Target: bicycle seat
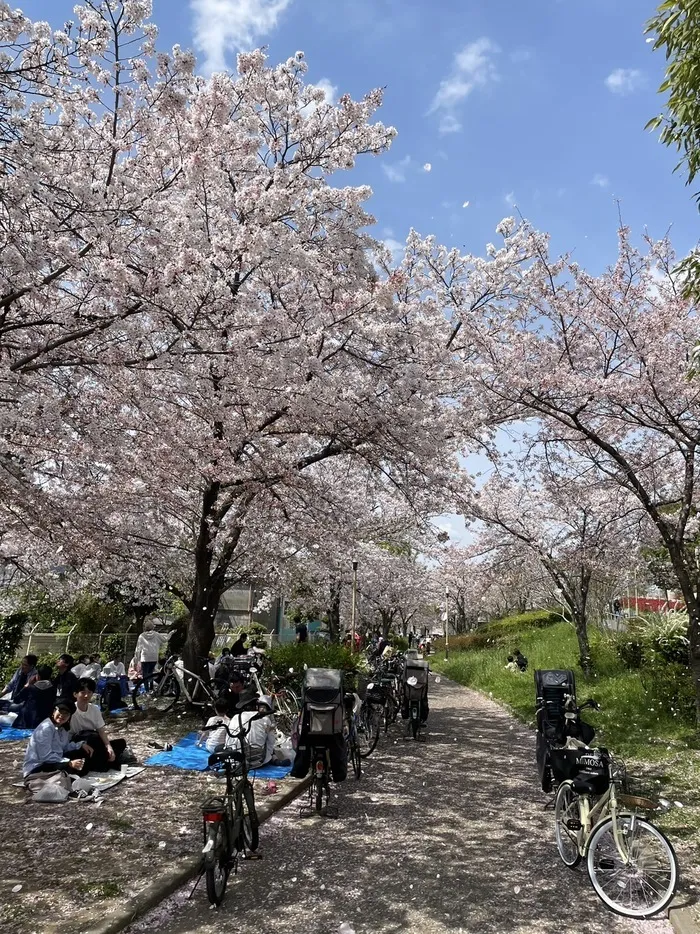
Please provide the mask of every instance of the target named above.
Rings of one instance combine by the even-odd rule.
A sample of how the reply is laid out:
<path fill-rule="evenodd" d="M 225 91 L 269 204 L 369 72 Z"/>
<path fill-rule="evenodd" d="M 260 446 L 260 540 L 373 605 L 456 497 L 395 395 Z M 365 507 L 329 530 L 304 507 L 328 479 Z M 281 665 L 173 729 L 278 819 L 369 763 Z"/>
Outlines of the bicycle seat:
<path fill-rule="evenodd" d="M 245 759 L 244 753 L 237 749 L 229 748 L 210 754 L 208 761 L 209 768 L 210 767 L 217 764 L 222 764 L 227 761 L 243 762 Z"/>

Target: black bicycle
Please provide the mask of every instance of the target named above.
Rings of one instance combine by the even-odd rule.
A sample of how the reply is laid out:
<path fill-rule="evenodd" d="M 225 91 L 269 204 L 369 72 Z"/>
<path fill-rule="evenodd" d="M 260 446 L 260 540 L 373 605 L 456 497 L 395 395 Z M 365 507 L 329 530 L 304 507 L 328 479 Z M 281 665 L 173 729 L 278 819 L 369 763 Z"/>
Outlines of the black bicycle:
<path fill-rule="evenodd" d="M 253 787 L 249 779 L 246 752 L 246 737 L 253 721 L 265 715 L 256 713 L 244 726 L 239 718 L 240 730 L 232 730 L 229 725 L 223 724 L 229 737 L 238 741 L 238 748 L 225 748 L 209 756 L 209 767 L 213 769 L 223 768 L 226 778 L 226 789 L 224 795 L 210 798 L 202 806 L 204 843 L 203 850 L 203 871 L 206 878 L 207 895 L 211 904 L 218 906 L 222 903 L 230 871 L 237 871 L 238 853 L 248 851 L 254 852 L 259 846 L 259 823 L 255 807 Z M 204 729 L 214 730 L 221 727 L 213 726 Z"/>

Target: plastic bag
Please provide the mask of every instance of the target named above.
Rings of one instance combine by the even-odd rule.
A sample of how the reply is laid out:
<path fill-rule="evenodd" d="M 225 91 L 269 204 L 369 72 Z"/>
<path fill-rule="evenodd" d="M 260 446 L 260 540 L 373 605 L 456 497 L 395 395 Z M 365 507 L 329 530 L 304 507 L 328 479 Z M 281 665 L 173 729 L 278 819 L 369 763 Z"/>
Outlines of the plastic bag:
<path fill-rule="evenodd" d="M 50 803 L 63 803 L 69 798 L 69 791 L 65 788 L 57 784 L 51 783 L 45 783 L 43 787 L 33 795 L 33 800 L 37 802 Z"/>
<path fill-rule="evenodd" d="M 0 726 L 8 727 L 12 727 L 19 714 L 16 712 L 10 712 L 6 714 L 0 715 Z"/>
<path fill-rule="evenodd" d="M 83 790 L 91 792 L 96 788 L 95 784 L 89 780 L 83 777 L 75 777 L 72 781 L 72 791 L 78 791 Z"/>

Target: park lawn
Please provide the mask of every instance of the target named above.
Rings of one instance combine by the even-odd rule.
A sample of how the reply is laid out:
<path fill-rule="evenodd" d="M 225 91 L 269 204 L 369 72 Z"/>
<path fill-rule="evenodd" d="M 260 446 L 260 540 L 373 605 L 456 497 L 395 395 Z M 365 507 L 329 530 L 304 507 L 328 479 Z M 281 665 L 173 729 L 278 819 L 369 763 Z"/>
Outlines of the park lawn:
<path fill-rule="evenodd" d="M 644 672 L 626 669 L 618 659 L 605 635 L 595 629 L 590 633 L 596 674 L 588 680 L 576 662 L 579 650 L 572 624 L 562 623 L 521 633 L 510 648 L 499 647 L 452 652 L 448 661 L 443 660 L 442 647 L 430 660 L 431 668 L 459 683 L 477 689 L 508 707 L 516 717 L 534 727 L 535 721 L 535 692 L 533 671 L 538 668 L 570 668 L 575 671 L 579 703 L 591 696 L 601 704 L 601 711 L 585 711 L 585 720 L 596 728 L 596 740 L 626 761 L 630 772 L 646 776 L 662 796 L 674 802 L 673 807 L 654 821 L 667 831 L 677 849 L 687 887 L 700 886 L 697 868 L 700 864 L 700 741 L 694 725 L 681 720 L 654 700 L 652 685 L 644 683 Z M 506 657 L 516 647 L 528 658 L 529 670 L 523 674 L 505 671 Z"/>

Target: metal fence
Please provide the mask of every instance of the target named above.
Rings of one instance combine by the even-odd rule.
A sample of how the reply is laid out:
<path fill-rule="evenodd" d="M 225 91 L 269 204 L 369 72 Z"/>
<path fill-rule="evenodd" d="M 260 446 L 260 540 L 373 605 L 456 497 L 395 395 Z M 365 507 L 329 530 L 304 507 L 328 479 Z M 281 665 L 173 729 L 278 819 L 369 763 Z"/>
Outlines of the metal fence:
<path fill-rule="evenodd" d="M 121 650 L 127 660 L 131 658 L 135 648 L 138 633 L 129 631 L 116 633 L 103 632 L 99 633 L 74 633 L 72 629 L 68 633 L 40 632 L 36 627 L 25 633 L 20 643 L 20 652 L 25 655 L 31 653 L 37 655 L 50 653 L 57 654 L 68 653 L 74 656 L 85 654 L 102 653 L 106 644 L 106 640 L 110 638 L 110 645 L 117 639 L 121 640 Z"/>
<path fill-rule="evenodd" d="M 78 633 L 71 631 L 66 633 L 40 632 L 36 627 L 23 635 L 18 651 L 23 655 L 31 653 L 38 655 L 50 653 L 56 654 L 69 653 L 75 657 L 84 654 L 102 653 L 108 641 L 111 646 L 117 638 L 121 640 L 121 650 L 127 662 L 133 655 L 138 636 L 135 629 L 124 632 Z M 211 651 L 215 654 L 219 654 L 221 648 L 233 644 L 238 626 L 217 631 Z M 257 644 L 269 648 L 278 642 L 278 633 L 266 633 L 255 636 Z"/>

